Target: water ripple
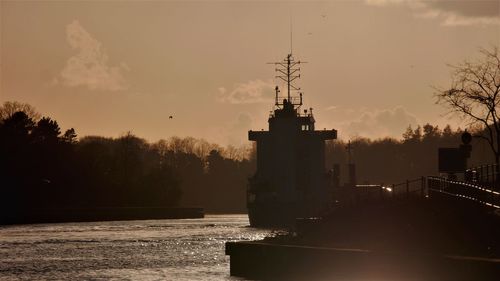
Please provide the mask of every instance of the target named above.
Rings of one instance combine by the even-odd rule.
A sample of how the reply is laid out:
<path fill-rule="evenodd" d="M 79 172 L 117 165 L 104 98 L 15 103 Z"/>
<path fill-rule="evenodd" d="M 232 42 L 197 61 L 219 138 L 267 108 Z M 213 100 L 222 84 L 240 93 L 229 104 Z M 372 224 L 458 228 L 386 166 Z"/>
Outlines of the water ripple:
<path fill-rule="evenodd" d="M 229 241 L 262 239 L 272 233 L 268 231 L 249 228 L 246 215 L 222 215 L 218 216 L 208 216 L 204 219 L 180 220 L 121 221 L 113 222 L 75 223 L 5 226 L 0 228 L 0 280 L 102 280 L 238 280 L 229 277 L 229 260 L 224 253 L 224 242 Z"/>

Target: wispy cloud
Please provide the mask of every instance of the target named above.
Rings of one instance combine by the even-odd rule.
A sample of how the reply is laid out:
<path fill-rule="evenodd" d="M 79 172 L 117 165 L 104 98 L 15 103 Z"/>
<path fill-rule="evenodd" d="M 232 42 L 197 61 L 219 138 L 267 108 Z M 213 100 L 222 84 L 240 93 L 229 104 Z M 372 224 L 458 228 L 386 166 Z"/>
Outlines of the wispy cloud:
<path fill-rule="evenodd" d="M 274 84 L 272 80 L 265 81 L 257 79 L 258 80 L 253 80 L 243 83 L 239 83 L 235 84 L 229 92 L 225 87 L 218 88 L 217 101 L 234 104 L 242 104 L 257 103 L 268 102 L 272 99 L 274 92 Z"/>
<path fill-rule="evenodd" d="M 369 5 L 379 6 L 383 6 L 393 4 L 397 4 L 401 3 L 408 2 L 408 0 L 365 0 L 365 4 L 366 3 Z"/>
<path fill-rule="evenodd" d="M 427 1 L 421 0 L 365 0 L 366 4 L 380 7 L 392 5 L 408 5 L 413 11 L 415 16 L 420 18 L 435 19 L 439 20 L 442 25 L 449 26 L 484 25 L 500 25 L 500 1 L 496 0 L 464 0 L 460 1 L 440 0 Z"/>
<path fill-rule="evenodd" d="M 337 109 L 337 106 L 331 105 L 332 106 L 328 106 L 324 109 L 327 111 L 329 111 Z"/>
<path fill-rule="evenodd" d="M 115 91 L 124 90 L 130 87 L 124 77 L 123 73 L 131 69 L 123 62 L 116 66 L 110 66 L 108 55 L 102 47 L 102 43 L 97 40 L 76 20 L 75 20 L 66 26 L 66 31 L 67 41 L 71 48 L 77 51 L 78 53 L 68 59 L 64 68 L 54 80 L 55 84 L 61 84 L 70 87 L 82 86 L 92 90 Z"/>
<path fill-rule="evenodd" d="M 337 124 L 337 128 L 341 138 L 346 139 L 357 136 L 373 138 L 388 137 L 400 138 L 405 130 L 409 125 L 416 126 L 418 123 L 416 116 L 406 110 L 404 107 L 399 106 L 391 109 L 375 110 L 371 111 L 360 109 L 356 110 L 352 109 L 337 109 L 336 115 L 348 116 L 352 120 L 346 120 Z"/>

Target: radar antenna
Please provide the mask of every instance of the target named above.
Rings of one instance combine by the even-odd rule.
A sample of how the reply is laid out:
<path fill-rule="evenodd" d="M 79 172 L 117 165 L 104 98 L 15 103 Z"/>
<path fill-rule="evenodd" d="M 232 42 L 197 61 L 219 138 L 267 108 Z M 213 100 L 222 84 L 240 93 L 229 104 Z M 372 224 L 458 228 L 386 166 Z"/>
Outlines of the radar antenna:
<path fill-rule="evenodd" d="M 287 100 L 290 104 L 298 106 L 302 106 L 302 93 L 299 93 L 299 97 L 292 97 L 292 91 L 299 91 L 302 89 L 293 83 L 296 79 L 300 78 L 300 69 L 299 65 L 308 62 L 295 61 L 291 53 L 282 61 L 278 62 L 268 63 L 269 64 L 273 64 L 276 66 L 275 71 L 279 74 L 274 77 L 279 78 L 285 82 L 287 86 Z M 278 105 L 283 105 L 279 98 L 277 94 L 275 104 Z"/>

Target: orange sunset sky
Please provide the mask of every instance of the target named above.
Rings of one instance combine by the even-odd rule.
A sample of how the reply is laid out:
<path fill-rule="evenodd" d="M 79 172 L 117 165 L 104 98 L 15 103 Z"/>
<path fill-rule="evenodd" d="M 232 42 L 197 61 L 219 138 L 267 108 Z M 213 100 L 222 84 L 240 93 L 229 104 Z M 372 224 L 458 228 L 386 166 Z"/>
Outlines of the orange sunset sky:
<path fill-rule="evenodd" d="M 459 119 L 443 116 L 446 110 L 435 104 L 432 86 L 450 86 L 450 69 L 447 65 L 479 57 L 478 48 L 500 45 L 500 1 L 474 1 L 367 0 L 363 1 L 136 1 L 0 1 L 0 102 L 15 100 L 33 105 L 40 112 L 57 120 L 63 130 L 74 126 L 79 136 L 99 135 L 116 137 L 129 131 L 150 141 L 177 136 L 192 136 L 223 144 L 239 145 L 247 144 L 247 130 L 267 128 L 268 111 L 272 109 L 275 85 L 280 83 L 274 79 L 274 66 L 265 63 L 283 59 L 290 50 L 290 17 L 293 25 L 293 53 L 296 58 L 309 62 L 301 66 L 303 76 L 298 83 L 304 92 L 305 106 L 314 108 L 318 128 L 336 128 L 341 139 L 363 136 L 374 138 L 387 136 L 400 137 L 408 125 L 431 123 L 439 125 L 465 126 Z"/>

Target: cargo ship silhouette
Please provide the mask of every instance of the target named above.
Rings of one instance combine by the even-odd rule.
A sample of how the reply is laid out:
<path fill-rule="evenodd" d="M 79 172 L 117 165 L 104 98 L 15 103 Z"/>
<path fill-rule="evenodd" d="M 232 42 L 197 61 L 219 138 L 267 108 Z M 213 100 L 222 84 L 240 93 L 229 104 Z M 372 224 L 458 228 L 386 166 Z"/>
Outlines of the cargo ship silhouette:
<path fill-rule="evenodd" d="M 333 129 L 329 130 L 315 130 L 315 120 L 311 109 L 302 109 L 303 101 L 303 94 L 293 82 L 300 77 L 300 67 L 301 61 L 296 61 L 290 52 L 283 61 L 271 63 L 276 66 L 277 78 L 283 80 L 286 84 L 286 96 L 280 96 L 281 90 L 276 85 L 274 109 L 270 114 L 268 121 L 269 125 L 269 131 L 248 131 L 248 139 L 256 142 L 257 152 L 257 171 L 249 180 L 247 194 L 247 203 L 250 225 L 254 227 L 278 227 L 292 225 L 297 218 L 307 218 L 319 216 L 327 210 L 332 200 L 332 189 L 329 183 L 329 177 L 325 167 L 325 141 L 337 139 L 337 131 Z"/>

